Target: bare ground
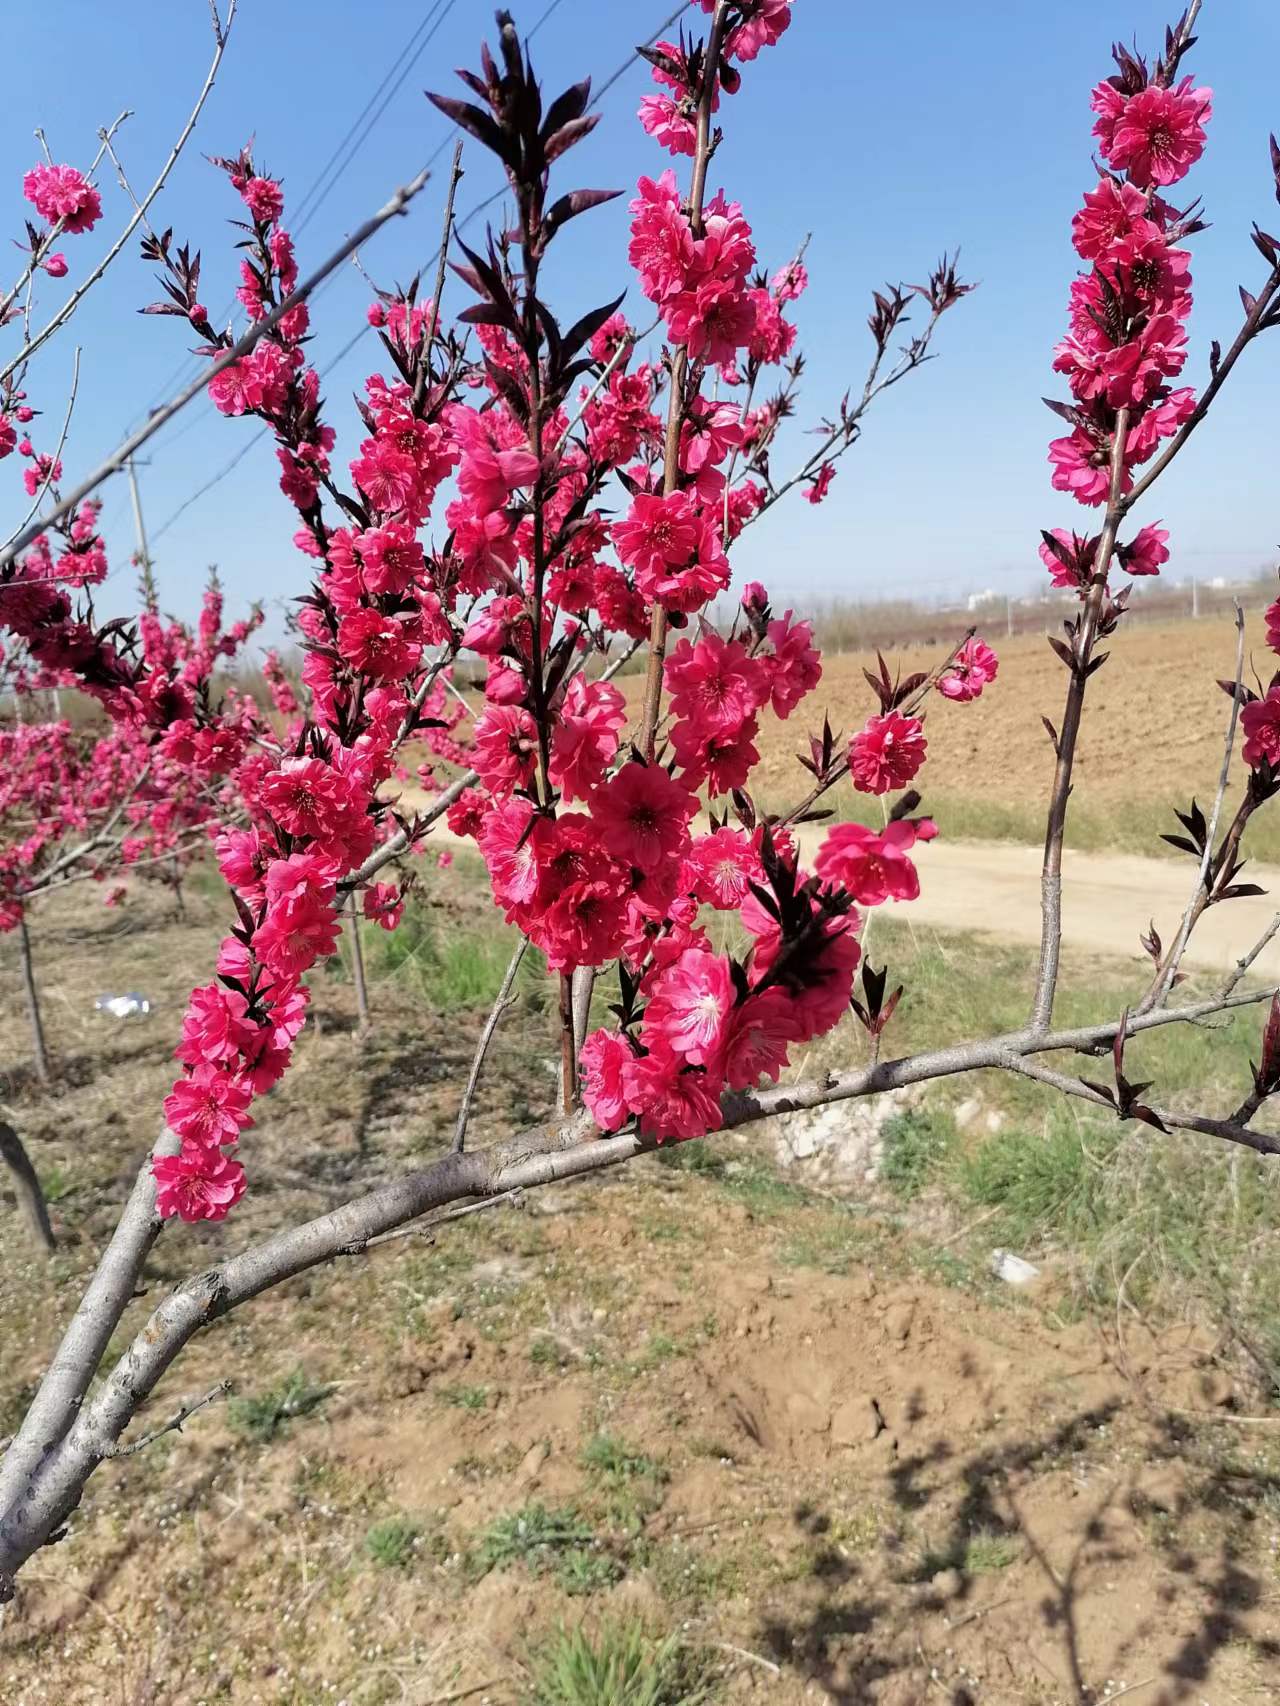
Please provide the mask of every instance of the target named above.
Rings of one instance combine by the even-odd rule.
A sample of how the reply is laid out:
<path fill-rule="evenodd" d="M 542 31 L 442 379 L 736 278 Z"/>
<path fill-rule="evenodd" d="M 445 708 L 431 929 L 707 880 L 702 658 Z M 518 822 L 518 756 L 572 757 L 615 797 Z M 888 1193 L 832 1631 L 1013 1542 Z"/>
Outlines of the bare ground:
<path fill-rule="evenodd" d="M 730 1166 L 715 1178 L 653 1161 L 413 1238 L 280 1289 L 202 1337 L 145 1411 L 146 1426 L 226 1375 L 242 1401 L 278 1397 L 283 1414 L 215 1406 L 141 1455 L 104 1469 L 65 1541 L 36 1559 L 0 1629 L 0 1697 L 7 1706 L 299 1706 L 525 1700 L 538 1653 L 560 1623 L 638 1615 L 707 1652 L 720 1699 L 914 1706 L 931 1702 L 1093 1706 L 1127 1689 L 1141 1706 L 1271 1699 L 1280 1632 L 1280 1429 L 1244 1419 L 1257 1402 L 1222 1345 L 1195 1325 L 1079 1313 L 1051 1257 L 1039 1287 L 1017 1294 L 989 1277 L 983 1228 L 952 1225 L 937 1205 L 906 1215 L 869 1185 L 851 1201 L 776 1174 L 769 1133 L 722 1142 Z M 44 1096 L 22 1072 L 13 954 L 0 961 L 6 1045 L 15 1059 L 0 1094 L 53 1190 L 62 1251 L 48 1267 L 28 1257 L 1 1202 L 0 1435 L 12 1427 L 155 1122 L 184 993 L 209 963 L 220 914 L 197 897 L 187 924 L 167 923 L 145 895 L 121 922 L 72 903 L 48 907 L 37 932 L 60 1082 Z M 325 977 L 298 1065 L 245 1141 L 254 1187 L 230 1229 L 168 1229 L 146 1277 L 151 1298 L 203 1261 L 438 1151 L 482 1014 L 426 1012 L 396 978 L 377 984 L 375 1037 L 353 1034 L 349 986 Z M 550 1087 L 545 1017 L 528 1008 L 500 1039 L 476 1131 L 503 1131 L 541 1111 Z M 146 989 L 158 1006 L 149 1024 L 114 1028 L 89 1010 L 93 994 L 119 985 Z M 441 923 L 462 931 L 476 897 L 440 881 Z M 532 1507 L 552 1513 L 552 1539 L 522 1550 Z M 390 1519 L 413 1537 L 395 1558 L 374 1537 Z"/>

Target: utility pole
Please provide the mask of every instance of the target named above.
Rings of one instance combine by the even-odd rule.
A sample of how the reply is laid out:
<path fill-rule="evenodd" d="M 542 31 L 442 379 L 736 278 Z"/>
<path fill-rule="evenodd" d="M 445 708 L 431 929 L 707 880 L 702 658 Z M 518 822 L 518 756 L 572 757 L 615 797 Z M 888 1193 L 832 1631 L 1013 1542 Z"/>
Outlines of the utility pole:
<path fill-rule="evenodd" d="M 145 608 L 153 612 L 157 606 L 157 595 L 152 564 L 146 535 L 134 458 L 130 457 L 126 464 L 130 486 L 137 544 L 137 555 L 141 579 L 141 590 Z"/>
<path fill-rule="evenodd" d="M 1198 578 L 1192 577 L 1192 619 L 1198 619 L 1199 615 Z"/>
<path fill-rule="evenodd" d="M 1014 630 L 1013 625 L 1012 602 L 1011 595 L 1006 595 L 1006 612 L 1007 636 L 1012 637 Z"/>

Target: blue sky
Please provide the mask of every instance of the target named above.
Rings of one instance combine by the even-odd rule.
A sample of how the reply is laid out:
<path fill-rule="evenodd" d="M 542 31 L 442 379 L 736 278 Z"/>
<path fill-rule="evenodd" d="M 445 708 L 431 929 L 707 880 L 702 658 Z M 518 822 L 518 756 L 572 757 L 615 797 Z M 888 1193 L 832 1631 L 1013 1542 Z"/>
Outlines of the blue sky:
<path fill-rule="evenodd" d="M 1079 520 L 1079 509 L 1049 489 L 1044 448 L 1055 424 L 1039 398 L 1062 392 L 1048 366 L 1073 268 L 1068 222 L 1092 176 L 1088 89 L 1107 72 L 1113 35 L 1157 46 L 1172 15 L 1153 1 L 979 4 L 959 14 L 949 0 L 923 0 L 912 8 L 865 7 L 848 0 L 799 0 L 783 43 L 747 68 L 743 91 L 723 106 L 726 135 L 712 178 L 744 203 L 763 262 L 778 265 L 808 232 L 811 286 L 798 315 L 809 367 L 800 415 L 813 420 L 865 371 L 867 294 L 885 278 L 921 279 L 941 248 L 962 246 L 962 270 L 982 286 L 942 323 L 938 360 L 878 405 L 822 506 L 783 504 L 745 538 L 734 562 L 790 602 L 828 596 L 953 598 L 987 587 L 1015 594 L 1039 584 L 1038 528 Z M 422 88 L 457 89 L 452 67 L 473 64 L 493 14 L 485 0 L 244 1 L 203 123 L 152 215 L 205 252 L 205 302 L 216 314 L 234 289 L 230 191 L 202 154 L 234 151 L 250 134 L 295 208 L 389 71 L 404 81 L 297 237 L 304 273 L 439 148 L 436 182 L 365 250 L 364 265 L 382 283 L 406 279 L 435 249 L 448 161 L 447 122 L 423 99 Z M 206 0 L 131 0 L 125 14 L 84 0 L 49 0 L 42 29 L 10 33 L 8 97 L 0 114 L 9 231 L 22 231 L 21 173 L 37 158 L 31 131 L 42 124 L 56 159 L 86 162 L 99 124 L 132 107 L 118 142 L 135 187 L 149 184 L 202 83 L 211 45 Z M 1196 305 L 1189 382 L 1202 383 L 1210 337 L 1229 342 L 1241 315 L 1235 286 L 1261 275 L 1248 224 L 1280 227 L 1267 156 L 1267 131 L 1280 128 L 1280 11 L 1266 0 L 1207 0 L 1190 68 L 1216 91 L 1209 150 L 1190 180 L 1212 224 L 1195 242 Z M 279 608 L 305 584 L 268 438 L 167 528 L 177 509 L 246 445 L 254 425 L 221 419 L 202 401 L 152 442 L 141 485 L 165 607 L 189 614 L 209 563 L 218 563 L 232 611 L 258 597 Z M 1280 332 L 1251 351 L 1196 440 L 1146 508 L 1171 528 L 1174 577 L 1250 571 L 1275 558 L 1280 522 L 1275 472 Z M 179 321 L 139 319 L 135 310 L 156 295 L 147 268 L 128 252 L 34 368 L 32 398 L 60 418 L 75 343 L 83 345 L 80 397 L 65 456 L 69 476 L 84 472 L 191 370 Z M 601 83 L 672 10 L 676 0 L 558 0 L 533 39 L 534 62 L 550 94 L 588 72 Z M 563 321 L 615 294 L 625 284 L 625 198 L 579 221 L 557 240 L 545 282 Z M 608 94 L 598 131 L 569 157 L 561 187 L 626 187 L 669 162 L 633 120 L 648 70 L 635 63 Z M 323 370 L 360 326 L 369 290 L 349 269 L 315 303 L 311 357 Z M 324 380 L 341 454 L 355 451 L 352 399 L 378 349 L 368 336 Z M 122 196 L 105 178 L 106 219 L 92 236 L 67 239 L 72 285 L 127 217 Z M 109 484 L 103 521 L 114 561 L 124 562 L 134 541 L 126 486 Z M 459 215 L 497 188 L 497 163 L 469 144 Z M 129 608 L 128 572 L 105 591 L 104 608 Z M 547 11 L 548 0 L 524 0 L 515 15 L 526 30 Z M 797 431 L 779 456 L 784 468 L 805 449 Z M 51 76 L 50 41 L 73 42 Z M 420 24 L 416 64 L 396 64 Z M 52 310 L 63 287 L 47 285 L 41 307 Z"/>

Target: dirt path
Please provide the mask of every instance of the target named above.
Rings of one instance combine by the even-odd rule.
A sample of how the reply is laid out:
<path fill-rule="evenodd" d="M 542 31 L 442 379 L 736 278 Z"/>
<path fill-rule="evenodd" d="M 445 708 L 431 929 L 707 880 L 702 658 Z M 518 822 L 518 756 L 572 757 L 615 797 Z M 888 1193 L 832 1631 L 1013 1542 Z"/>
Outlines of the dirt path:
<path fill-rule="evenodd" d="M 901 916 L 916 925 L 987 933 L 1009 942 L 1036 945 L 1040 936 L 1040 848 L 1016 843 L 936 840 L 916 850 L 922 890 L 918 900 L 900 909 Z M 1153 920 L 1165 945 L 1174 941 L 1196 877 L 1192 860 L 1147 859 L 1136 855 L 1083 853 L 1067 850 L 1063 864 L 1063 936 L 1065 949 L 1145 958 L 1138 939 Z M 1260 938 L 1280 907 L 1280 869 L 1250 863 L 1242 881 L 1254 881 L 1269 892 L 1259 897 L 1242 897 L 1209 911 L 1196 926 L 1184 959 L 1188 967 L 1224 972 Z M 1280 934 L 1254 962 L 1257 976 L 1280 978 Z M 429 796 L 407 787 L 399 795 L 403 810 L 426 805 Z M 816 825 L 800 838 L 807 859 L 825 831 Z M 436 840 L 457 841 L 441 822 L 431 833 Z"/>
<path fill-rule="evenodd" d="M 1039 943 L 1041 849 L 1008 843 L 936 842 L 917 850 L 922 893 L 900 916 L 935 928 L 983 931 L 1015 943 Z M 1196 876 L 1191 859 L 1179 862 L 1067 851 L 1063 868 L 1063 936 L 1066 949 L 1143 957 L 1137 939 L 1153 919 L 1166 945 L 1175 937 Z M 1187 949 L 1186 964 L 1224 972 L 1260 938 L 1280 906 L 1280 870 L 1250 865 L 1242 880 L 1253 880 L 1270 892 L 1261 897 L 1243 897 L 1210 910 L 1198 924 Z M 1271 942 L 1254 965 L 1259 976 L 1280 975 L 1280 940 Z"/>

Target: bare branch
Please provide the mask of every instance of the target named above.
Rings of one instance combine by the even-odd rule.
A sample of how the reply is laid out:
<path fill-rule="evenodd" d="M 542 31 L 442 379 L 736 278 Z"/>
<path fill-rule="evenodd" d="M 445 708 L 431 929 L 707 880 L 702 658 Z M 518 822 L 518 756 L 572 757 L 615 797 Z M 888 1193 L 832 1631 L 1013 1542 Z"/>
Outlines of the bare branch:
<path fill-rule="evenodd" d="M 5 543 L 6 547 L 18 538 L 38 511 L 43 500 L 53 483 L 55 475 L 66 441 L 78 391 L 81 351 L 78 346 L 74 351 L 72 380 L 65 414 L 56 448 L 51 458 L 44 478 L 38 486 L 28 510 L 18 527 Z"/>
<path fill-rule="evenodd" d="M 37 1174 L 16 1131 L 6 1122 L 0 1120 L 0 1158 L 11 1172 L 19 1207 L 33 1234 L 46 1254 L 51 1254 L 56 1247 L 43 1191 Z"/>
<path fill-rule="evenodd" d="M 529 943 L 527 937 L 521 935 L 480 1036 L 460 1103 L 453 1140 L 453 1153 L 461 1153 L 465 1145 L 465 1136 L 472 1105 L 490 1043 L 504 1014 L 515 1003 L 511 991 Z"/>
<path fill-rule="evenodd" d="M 1234 686 L 1217 789 L 1207 830 L 1195 887 L 1186 907 L 1176 939 L 1136 1011 L 1142 1012 L 1165 1001 L 1172 989 L 1193 928 L 1210 902 L 1215 876 L 1215 844 L 1222 807 L 1226 792 L 1239 715 L 1244 668 L 1245 644 L 1244 616 L 1240 602 L 1234 603 L 1237 640 Z"/>
<path fill-rule="evenodd" d="M 195 1414 L 231 1391 L 231 1380 L 223 1379 L 200 1398 L 184 1404 L 165 1422 L 129 1444 L 116 1445 L 104 1453 L 105 1458 L 124 1458 L 138 1453 L 168 1433 L 181 1430 L 186 1421 Z"/>
<path fill-rule="evenodd" d="M 1124 473 L 1124 451 L 1128 433 L 1129 409 L 1123 408 L 1117 412 L 1113 435 L 1107 511 L 1092 567 L 1092 578 L 1081 621 L 1076 635 L 1065 708 L 1056 745 L 1056 765 L 1047 821 L 1042 873 L 1042 922 L 1040 956 L 1032 1013 L 1032 1026 L 1044 1030 L 1051 1023 L 1061 948 L 1061 871 L 1063 846 L 1076 749 L 1098 623 L 1107 588 L 1107 579 L 1121 517 L 1121 489 Z"/>
<path fill-rule="evenodd" d="M 1237 960 L 1231 974 L 1222 987 L 1219 993 L 1222 998 L 1229 997 L 1260 955 L 1280 930 L 1280 912 L 1278 912 L 1260 938 L 1246 954 Z"/>
<path fill-rule="evenodd" d="M 239 0 L 230 0 L 226 19 L 220 26 L 215 22 L 215 52 L 203 86 L 185 125 L 156 179 L 132 217 L 105 256 L 45 325 L 0 372 L 0 384 L 28 359 L 71 318 L 86 294 L 103 276 L 145 216 L 147 210 L 159 194 L 192 133 L 215 82 Z M 99 132 L 103 149 L 110 150 L 114 125 L 110 132 Z"/>

